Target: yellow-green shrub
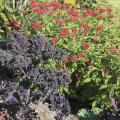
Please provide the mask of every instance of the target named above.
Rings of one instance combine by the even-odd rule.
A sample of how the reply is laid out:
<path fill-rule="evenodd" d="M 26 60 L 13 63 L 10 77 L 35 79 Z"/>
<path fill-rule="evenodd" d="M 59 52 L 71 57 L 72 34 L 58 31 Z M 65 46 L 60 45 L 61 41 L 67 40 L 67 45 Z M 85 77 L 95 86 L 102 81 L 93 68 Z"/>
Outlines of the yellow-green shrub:
<path fill-rule="evenodd" d="M 3 37 L 5 37 L 7 32 L 11 31 L 10 30 L 9 28 L 4 26 L 4 24 L 10 21 L 16 20 L 15 13 L 14 15 L 14 10 L 9 6 L 5 3 L 5 0 L 0 0 L 0 38 Z"/>

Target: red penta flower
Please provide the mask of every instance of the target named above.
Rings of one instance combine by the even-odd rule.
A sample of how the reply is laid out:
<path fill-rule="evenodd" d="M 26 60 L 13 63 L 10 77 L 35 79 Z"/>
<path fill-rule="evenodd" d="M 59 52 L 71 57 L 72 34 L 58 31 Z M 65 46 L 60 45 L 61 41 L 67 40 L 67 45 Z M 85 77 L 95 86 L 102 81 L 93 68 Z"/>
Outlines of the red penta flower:
<path fill-rule="evenodd" d="M 50 41 L 52 44 L 56 45 L 57 43 L 58 42 L 56 38 L 51 38 Z"/>
<path fill-rule="evenodd" d="M 70 60 L 74 62 L 76 62 L 78 59 L 76 55 L 72 55 L 74 56 L 70 56 Z"/>
<path fill-rule="evenodd" d="M 52 9 L 49 14 L 51 16 L 55 15 L 54 14 L 54 11 Z"/>
<path fill-rule="evenodd" d="M 110 13 L 108 17 L 110 18 L 113 18 L 113 15 L 111 14 Z"/>
<path fill-rule="evenodd" d="M 120 52 L 117 48 L 110 48 L 108 49 L 109 51 L 110 52 L 114 54 L 119 54 Z"/>
<path fill-rule="evenodd" d="M 106 12 L 106 8 L 99 8 L 99 13 L 103 13 Z"/>
<path fill-rule="evenodd" d="M 68 59 L 66 57 L 63 61 L 65 64 L 68 63 Z"/>
<path fill-rule="evenodd" d="M 66 37 L 68 34 L 68 28 L 62 28 L 60 32 L 60 36 L 62 37 Z"/>
<path fill-rule="evenodd" d="M 65 20 L 60 19 L 56 20 L 56 25 L 60 26 L 61 25 L 65 22 L 63 21 Z"/>
<path fill-rule="evenodd" d="M 84 50 L 86 50 L 90 48 L 90 44 L 88 43 L 84 43 L 82 47 L 83 47 Z"/>
<path fill-rule="evenodd" d="M 90 25 L 87 25 L 83 26 L 84 30 L 91 30 L 91 26 Z"/>
<path fill-rule="evenodd" d="M 82 26 L 84 30 L 91 30 L 92 29 L 90 25 L 86 24 L 85 22 L 81 22 L 80 25 L 81 26 Z"/>
<path fill-rule="evenodd" d="M 63 7 L 64 7 L 64 5 L 58 2 L 51 2 L 50 4 L 50 8 L 51 7 L 54 9 L 58 9 L 59 7 L 59 9 Z"/>
<path fill-rule="evenodd" d="M 38 22 L 32 22 L 31 24 L 31 28 L 35 30 L 39 30 L 41 28 L 41 24 Z"/>
<path fill-rule="evenodd" d="M 110 8 L 108 8 L 106 9 L 108 14 L 111 14 L 112 13 L 112 9 Z"/>
<path fill-rule="evenodd" d="M 85 26 L 87 24 L 85 22 L 81 22 L 80 25 L 81 26 Z"/>
<path fill-rule="evenodd" d="M 48 10 L 41 8 L 43 9 L 38 8 L 34 10 L 34 13 L 39 14 L 47 14 L 48 12 Z"/>
<path fill-rule="evenodd" d="M 11 26 L 15 26 L 18 27 L 19 25 L 18 21 L 16 20 L 10 22 Z"/>
<path fill-rule="evenodd" d="M 87 9 L 87 14 L 89 15 L 96 16 L 98 14 L 92 9 Z"/>
<path fill-rule="evenodd" d="M 71 16 L 70 20 L 71 19 L 73 21 L 75 21 L 79 19 L 81 17 L 78 15 L 74 16 Z"/>
<path fill-rule="evenodd" d="M 84 56 L 84 52 L 82 51 L 81 51 L 77 53 L 78 58 L 79 57 L 83 57 Z"/>
<path fill-rule="evenodd" d="M 30 0 L 29 5 L 30 8 L 33 8 L 38 6 L 39 4 L 40 3 L 36 2 L 36 0 Z"/>
<path fill-rule="evenodd" d="M 40 2 L 39 5 L 39 7 L 43 8 L 47 8 L 51 7 L 51 2 Z"/>
<path fill-rule="evenodd" d="M 83 56 L 85 57 L 82 57 L 85 62 L 88 62 L 89 60 L 87 56 Z"/>
<path fill-rule="evenodd" d="M 88 57 L 85 55 L 83 51 L 81 51 L 77 53 L 77 56 L 82 58 L 85 62 L 89 61 Z"/>
<path fill-rule="evenodd" d="M 75 16 L 79 14 L 79 11 L 78 10 L 74 8 L 71 8 L 67 10 L 67 13 L 73 16 Z"/>
<path fill-rule="evenodd" d="M 21 25 L 19 25 L 17 20 L 12 20 L 14 21 L 6 22 L 4 24 L 5 27 L 9 26 L 14 27 L 19 27 Z"/>
<path fill-rule="evenodd" d="M 75 36 L 78 32 L 78 30 L 77 29 L 73 29 L 72 31 L 72 35 Z"/>
<path fill-rule="evenodd" d="M 82 18 L 86 18 L 88 15 L 88 13 L 83 13 L 82 16 Z"/>
<path fill-rule="evenodd" d="M 97 32 L 103 29 L 103 25 L 100 25 L 96 27 L 96 30 Z"/>

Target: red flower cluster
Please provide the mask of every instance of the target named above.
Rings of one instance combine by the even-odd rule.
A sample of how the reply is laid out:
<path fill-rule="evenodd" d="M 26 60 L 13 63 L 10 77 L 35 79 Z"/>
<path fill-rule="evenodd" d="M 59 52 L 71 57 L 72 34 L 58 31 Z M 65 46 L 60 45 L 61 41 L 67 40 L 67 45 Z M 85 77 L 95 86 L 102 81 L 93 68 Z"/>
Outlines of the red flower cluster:
<path fill-rule="evenodd" d="M 82 16 L 84 18 L 88 17 L 87 11 L 86 13 L 83 13 Z"/>
<path fill-rule="evenodd" d="M 81 21 L 80 26 L 83 26 L 81 27 L 85 30 L 91 30 L 92 28 L 92 27 L 84 22 L 82 22 Z"/>
<path fill-rule="evenodd" d="M 73 8 L 71 8 L 67 10 L 67 13 L 73 16 L 76 16 L 80 14 L 80 13 L 77 9 Z"/>
<path fill-rule="evenodd" d="M 88 62 L 89 60 L 87 56 L 83 56 L 85 57 L 82 57 L 85 62 Z"/>
<path fill-rule="evenodd" d="M 45 8 L 49 8 L 50 7 L 54 9 L 58 9 L 62 8 L 66 6 L 65 4 L 62 4 L 58 2 L 40 2 L 39 5 L 39 7 Z"/>
<path fill-rule="evenodd" d="M 75 16 L 71 16 L 70 20 L 73 21 L 75 21 L 79 19 L 81 17 L 77 15 Z"/>
<path fill-rule="evenodd" d="M 97 31 L 103 30 L 104 26 L 103 28 L 103 25 L 100 25 L 96 27 L 96 31 L 99 32 Z"/>
<path fill-rule="evenodd" d="M 39 7 L 42 8 L 46 8 L 51 7 L 51 2 L 39 2 Z"/>
<path fill-rule="evenodd" d="M 82 52 L 84 51 L 81 51 L 77 53 L 78 58 L 79 57 L 83 57 L 82 58 L 85 62 L 89 61 L 88 57 Z"/>
<path fill-rule="evenodd" d="M 110 13 L 108 17 L 110 18 L 113 18 L 113 15 L 111 14 Z"/>
<path fill-rule="evenodd" d="M 52 9 L 50 12 L 49 10 L 49 15 L 52 16 L 54 15 L 54 11 Z"/>
<path fill-rule="evenodd" d="M 29 5 L 30 8 L 38 7 L 39 5 L 38 1 L 37 3 L 36 0 L 30 0 Z"/>
<path fill-rule="evenodd" d="M 50 41 L 52 44 L 56 45 L 57 43 L 58 42 L 56 38 L 51 38 Z"/>
<path fill-rule="evenodd" d="M 34 10 L 34 13 L 39 14 L 47 14 L 48 12 L 48 10 L 39 8 L 38 8 Z"/>
<path fill-rule="evenodd" d="M 32 22 L 31 24 L 31 28 L 35 30 L 39 30 L 41 28 L 41 24 L 38 22 Z"/>
<path fill-rule="evenodd" d="M 119 54 L 120 56 L 120 50 L 119 50 L 116 48 L 111 48 L 107 49 L 110 50 L 108 51 L 114 54 Z"/>
<path fill-rule="evenodd" d="M 76 21 L 76 20 L 85 18 L 84 15 L 83 15 L 79 13 L 78 14 L 72 15 L 71 14 L 70 20 L 72 21 Z"/>
<path fill-rule="evenodd" d="M 31 0 L 29 3 L 29 7 L 31 8 L 35 8 L 33 9 L 34 11 L 33 12 L 37 14 L 47 14 L 48 12 L 51 13 L 51 11 L 52 10 L 61 8 L 65 6 L 66 5 L 56 2 L 36 2 L 36 0 Z M 51 9 L 51 10 L 50 10 L 50 9 Z"/>
<path fill-rule="evenodd" d="M 68 59 L 66 57 L 63 61 L 65 64 L 68 63 Z"/>
<path fill-rule="evenodd" d="M 78 61 L 78 57 L 80 57 L 86 62 L 90 61 L 89 60 L 87 56 L 83 53 L 83 51 L 80 52 L 76 54 L 78 55 L 73 55 L 69 57 L 70 60 L 74 62 L 77 62 Z M 68 61 L 67 60 L 67 62 L 68 62 Z"/>
<path fill-rule="evenodd" d="M 90 44 L 88 43 L 84 43 L 82 47 L 83 47 L 84 50 L 86 50 L 90 48 Z"/>
<path fill-rule="evenodd" d="M 21 25 L 19 25 L 17 20 L 12 20 L 14 21 L 6 22 L 5 21 L 4 26 L 6 27 L 10 26 L 11 27 L 15 26 L 13 27 L 19 27 Z"/>
<path fill-rule="evenodd" d="M 64 20 L 63 19 L 59 19 L 57 20 L 56 21 L 56 25 L 61 26 L 64 22 Z"/>
<path fill-rule="evenodd" d="M 106 8 L 99 8 L 99 13 L 103 13 L 106 12 Z"/>
<path fill-rule="evenodd" d="M 78 59 L 76 55 L 72 55 L 71 57 L 70 55 L 70 60 L 74 62 L 76 62 Z"/>
<path fill-rule="evenodd" d="M 79 57 L 83 57 L 84 55 L 83 51 L 81 51 L 77 53 L 78 58 Z"/>
<path fill-rule="evenodd" d="M 86 15 L 87 13 L 87 15 L 96 16 L 98 14 L 92 9 L 87 9 Z"/>
<path fill-rule="evenodd" d="M 107 8 L 108 17 L 111 18 L 113 18 L 112 9 L 111 8 Z"/>
<path fill-rule="evenodd" d="M 70 20 L 75 21 L 82 17 L 80 14 L 80 13 L 77 9 L 73 8 L 71 8 L 67 10 L 67 15 L 68 13 L 71 17 L 70 16 Z"/>
<path fill-rule="evenodd" d="M 68 28 L 62 28 L 60 32 L 60 36 L 62 37 L 66 37 L 68 34 Z"/>
<path fill-rule="evenodd" d="M 107 8 L 106 10 L 108 14 L 111 14 L 112 13 L 112 9 L 111 8 Z"/>
<path fill-rule="evenodd" d="M 52 6 L 54 10 L 55 9 L 58 8 L 56 9 L 60 8 L 59 9 L 65 6 L 65 5 L 62 4 L 58 2 L 51 2 L 51 8 Z"/>
<path fill-rule="evenodd" d="M 78 30 L 77 29 L 73 29 L 72 31 L 72 35 L 75 36 L 78 32 Z"/>

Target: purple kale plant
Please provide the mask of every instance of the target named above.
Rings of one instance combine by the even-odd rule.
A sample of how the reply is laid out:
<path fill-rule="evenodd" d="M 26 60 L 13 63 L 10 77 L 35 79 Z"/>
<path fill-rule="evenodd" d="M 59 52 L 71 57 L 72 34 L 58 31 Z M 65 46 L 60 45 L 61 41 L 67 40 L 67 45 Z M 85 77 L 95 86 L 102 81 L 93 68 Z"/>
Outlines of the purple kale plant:
<path fill-rule="evenodd" d="M 18 32 L 14 33 L 12 33 L 8 35 L 8 37 L 7 42 L 3 43 L 4 42 L 0 42 L 0 102 L 0 107 L 6 109 L 9 115 L 12 119 L 19 120 L 38 120 L 40 119 L 35 111 L 30 108 L 29 105 L 31 102 L 42 101 L 43 103 L 47 102 L 49 104 L 49 108 L 52 110 L 56 111 L 57 115 L 56 119 L 58 120 L 62 120 L 62 116 L 69 115 L 70 111 L 70 106 L 68 101 L 64 93 L 59 92 L 58 88 L 61 88 L 68 87 L 71 81 L 71 80 L 66 71 L 59 69 L 52 69 L 44 67 L 40 67 L 36 66 L 36 62 L 38 62 L 38 60 L 41 65 L 42 64 L 46 63 L 49 59 L 52 59 L 58 63 L 63 59 L 69 56 L 62 49 L 52 46 L 47 39 L 41 36 L 34 36 L 30 37 L 26 36 L 22 33 Z M 4 43 L 4 47 L 2 46 Z"/>

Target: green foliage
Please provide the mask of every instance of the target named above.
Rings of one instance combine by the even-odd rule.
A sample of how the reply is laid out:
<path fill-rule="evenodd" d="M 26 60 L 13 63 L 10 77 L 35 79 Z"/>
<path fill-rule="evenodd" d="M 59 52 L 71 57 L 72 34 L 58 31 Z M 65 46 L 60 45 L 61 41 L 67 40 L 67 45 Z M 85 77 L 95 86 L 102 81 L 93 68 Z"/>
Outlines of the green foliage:
<path fill-rule="evenodd" d="M 80 120 L 99 120 L 98 115 L 100 114 L 101 110 L 102 109 L 96 108 L 90 110 L 84 109 L 79 110 L 77 114 Z"/>
<path fill-rule="evenodd" d="M 4 24 L 10 21 L 12 21 L 16 19 L 16 17 L 15 17 L 13 9 L 6 4 L 5 1 L 6 0 L 0 0 L 0 38 L 3 37 L 5 37 L 8 31 L 9 32 L 10 30 L 7 26 L 6 28 Z"/>
<path fill-rule="evenodd" d="M 97 0 L 77 0 L 77 1 L 80 5 L 81 8 L 85 7 L 92 8 L 95 6 L 93 5 L 97 3 Z"/>
<path fill-rule="evenodd" d="M 113 18 L 113 14 L 109 6 L 105 6 L 101 4 L 97 4 L 95 10 L 86 8 L 79 10 L 66 5 L 60 4 L 56 4 L 40 3 L 41 7 L 34 6 L 27 8 L 25 12 L 26 15 L 18 19 L 22 18 L 24 22 L 24 27 L 22 22 L 21 26 L 28 31 L 28 34 L 43 34 L 50 39 L 50 42 L 55 46 L 65 49 L 70 55 L 69 59 L 63 61 L 59 67 L 68 71 L 73 81 L 71 84 L 69 89 L 65 89 L 65 92 L 69 94 L 71 98 L 72 97 L 78 98 L 81 102 L 81 103 L 86 104 L 85 103 L 89 104 L 93 107 L 97 106 L 98 107 L 102 105 L 104 107 L 111 107 L 110 98 L 115 98 L 119 104 L 120 100 L 120 61 L 120 35 L 119 28 L 120 24 L 118 20 L 117 22 L 115 15 Z M 53 63 L 53 68 L 55 66 Z"/>

